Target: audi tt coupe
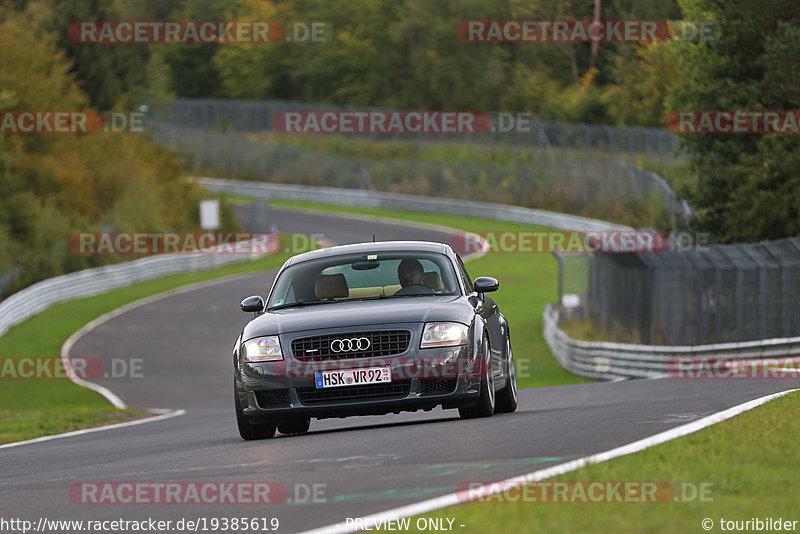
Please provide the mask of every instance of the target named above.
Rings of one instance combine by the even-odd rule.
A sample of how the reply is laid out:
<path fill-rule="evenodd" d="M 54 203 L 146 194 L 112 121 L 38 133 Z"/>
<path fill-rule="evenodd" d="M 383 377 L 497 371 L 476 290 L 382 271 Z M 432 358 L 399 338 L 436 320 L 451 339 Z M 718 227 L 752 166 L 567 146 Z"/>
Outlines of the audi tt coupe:
<path fill-rule="evenodd" d="M 241 310 L 256 314 L 242 329 L 233 351 L 235 412 L 240 436 L 246 440 L 270 438 L 276 434 L 301 434 L 308 431 L 311 419 L 382 414 L 442 408 L 459 410 L 461 418 L 487 417 L 495 413 L 516 411 L 517 384 L 508 323 L 488 293 L 498 290 L 498 280 L 488 277 L 470 278 L 461 258 L 446 244 L 406 241 L 353 244 L 315 250 L 289 258 L 278 272 L 266 301 L 259 295 L 242 300 Z"/>

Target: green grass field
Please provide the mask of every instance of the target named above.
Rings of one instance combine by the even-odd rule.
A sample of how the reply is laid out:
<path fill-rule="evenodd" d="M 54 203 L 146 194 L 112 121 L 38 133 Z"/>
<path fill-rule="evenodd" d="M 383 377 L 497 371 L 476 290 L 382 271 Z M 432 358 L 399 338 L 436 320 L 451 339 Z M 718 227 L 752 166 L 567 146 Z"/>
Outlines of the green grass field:
<path fill-rule="evenodd" d="M 793 393 L 728 420 L 685 437 L 627 456 L 577 470 L 549 481 L 665 481 L 676 491 L 668 502 L 642 503 L 584 503 L 499 502 L 498 497 L 487 497 L 484 502 L 469 503 L 432 512 L 424 517 L 455 517 L 462 533 L 557 532 L 704 532 L 701 523 L 706 517 L 713 521 L 712 532 L 721 532 L 720 519 L 740 521 L 766 517 L 800 520 L 800 510 L 797 505 L 800 483 L 795 466 L 800 465 L 800 449 L 796 446 L 800 431 L 800 420 L 795 416 L 800 410 L 800 393 Z"/>
<path fill-rule="evenodd" d="M 281 133 L 273 131 L 242 134 L 247 140 L 297 147 L 313 151 L 339 156 L 373 159 L 415 159 L 421 161 L 446 161 L 507 164 L 524 163 L 534 164 L 542 158 L 569 161 L 599 163 L 631 163 L 656 171 L 683 163 L 686 159 L 679 157 L 665 157 L 661 161 L 644 153 L 621 150 L 610 151 L 602 148 L 550 146 L 545 152 L 523 142 L 516 146 L 510 139 L 488 144 L 484 141 L 469 142 L 462 139 L 449 141 L 435 140 L 426 142 L 414 137 L 405 139 L 401 136 L 392 140 L 377 140 L 344 135 L 310 135 Z"/>

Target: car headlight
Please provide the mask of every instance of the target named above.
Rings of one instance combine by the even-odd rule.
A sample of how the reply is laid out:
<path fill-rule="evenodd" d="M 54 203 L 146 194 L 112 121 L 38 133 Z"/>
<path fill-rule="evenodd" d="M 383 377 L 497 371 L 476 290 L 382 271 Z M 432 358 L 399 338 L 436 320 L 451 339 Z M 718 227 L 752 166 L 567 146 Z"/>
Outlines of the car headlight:
<path fill-rule="evenodd" d="M 254 338 L 249 340 L 244 343 L 245 361 L 254 362 L 273 361 L 282 360 L 283 358 L 278 336 L 269 336 Z"/>
<path fill-rule="evenodd" d="M 440 322 L 438 323 L 427 323 L 424 329 L 420 348 L 426 348 L 463 345 L 467 343 L 468 335 L 468 326 L 459 323 L 447 322 Z"/>

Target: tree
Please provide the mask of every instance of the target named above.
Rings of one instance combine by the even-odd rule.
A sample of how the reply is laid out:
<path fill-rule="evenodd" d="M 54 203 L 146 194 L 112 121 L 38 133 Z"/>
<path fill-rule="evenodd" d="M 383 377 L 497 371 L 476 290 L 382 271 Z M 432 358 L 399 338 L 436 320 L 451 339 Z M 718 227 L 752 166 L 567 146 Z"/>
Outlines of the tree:
<path fill-rule="evenodd" d="M 226 45 L 213 43 L 201 44 L 190 44 L 167 44 L 159 46 L 157 54 L 168 67 L 169 89 L 179 97 L 194 98 L 214 98 L 224 96 L 222 82 L 217 66 L 213 60 L 214 56 Z M 210 21 L 229 20 L 236 17 L 237 2 L 233 0 L 184 0 L 166 3 L 158 0 L 150 10 L 169 8 L 168 13 L 158 13 L 155 19 Z"/>
<path fill-rule="evenodd" d="M 743 0 L 736 2 L 713 0 L 682 0 L 688 20 L 715 20 L 721 29 L 714 40 L 703 42 L 677 42 L 672 49 L 674 60 L 681 82 L 671 85 L 668 102 L 671 111 L 736 110 L 796 110 L 800 99 L 800 5 L 796 0 L 775 0 L 767 10 L 760 0 Z M 800 151 L 796 135 L 772 134 L 682 134 L 682 142 L 689 150 L 698 179 L 697 187 L 691 194 L 690 201 L 698 212 L 697 226 L 718 235 L 722 242 L 753 241 L 800 234 L 800 175 L 796 172 Z"/>
<path fill-rule="evenodd" d="M 150 83 L 148 76 L 148 66 L 151 56 L 149 44 L 90 44 L 70 41 L 67 30 L 72 23 L 78 21 L 90 21 L 121 20 L 120 15 L 114 4 L 100 0 L 55 0 L 52 5 L 51 17 L 44 28 L 55 34 L 58 47 L 73 61 L 72 71 L 76 76 L 83 91 L 88 95 L 91 105 L 97 110 L 111 110 L 133 91 L 137 96 L 146 94 Z"/>
<path fill-rule="evenodd" d="M 90 134 L 41 135 L 27 134 L 0 134 L 0 277 L 10 271 L 14 277 L 9 286 L 7 276 L 2 278 L 0 291 L 5 295 L 39 280 L 74 270 L 120 260 L 112 256 L 88 256 L 69 253 L 66 246 L 68 235 L 78 231 L 95 231 L 105 226 L 122 231 L 190 231 L 198 228 L 198 202 L 207 194 L 182 177 L 182 162 L 168 149 L 156 146 L 141 134 L 102 132 Z M 23 110 L 86 110 L 89 106 L 88 98 L 80 89 L 71 61 L 56 45 L 56 36 L 42 31 L 42 13 L 18 13 L 0 6 L 0 109 L 4 111 Z M 231 218 L 223 212 L 223 227 L 234 230 Z"/>

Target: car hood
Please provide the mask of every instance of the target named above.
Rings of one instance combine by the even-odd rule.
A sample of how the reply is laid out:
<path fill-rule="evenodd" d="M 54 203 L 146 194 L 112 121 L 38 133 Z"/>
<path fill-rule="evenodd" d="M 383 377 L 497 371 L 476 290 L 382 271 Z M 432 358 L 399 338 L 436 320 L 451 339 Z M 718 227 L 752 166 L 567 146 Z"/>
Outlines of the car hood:
<path fill-rule="evenodd" d="M 363 301 L 341 302 L 269 311 L 252 320 L 244 329 L 243 340 L 265 335 L 285 334 L 298 331 L 392 323 L 416 323 L 442 321 L 454 321 L 470 324 L 472 320 L 473 308 L 466 296 L 425 296 L 423 297 L 408 297 Z"/>

